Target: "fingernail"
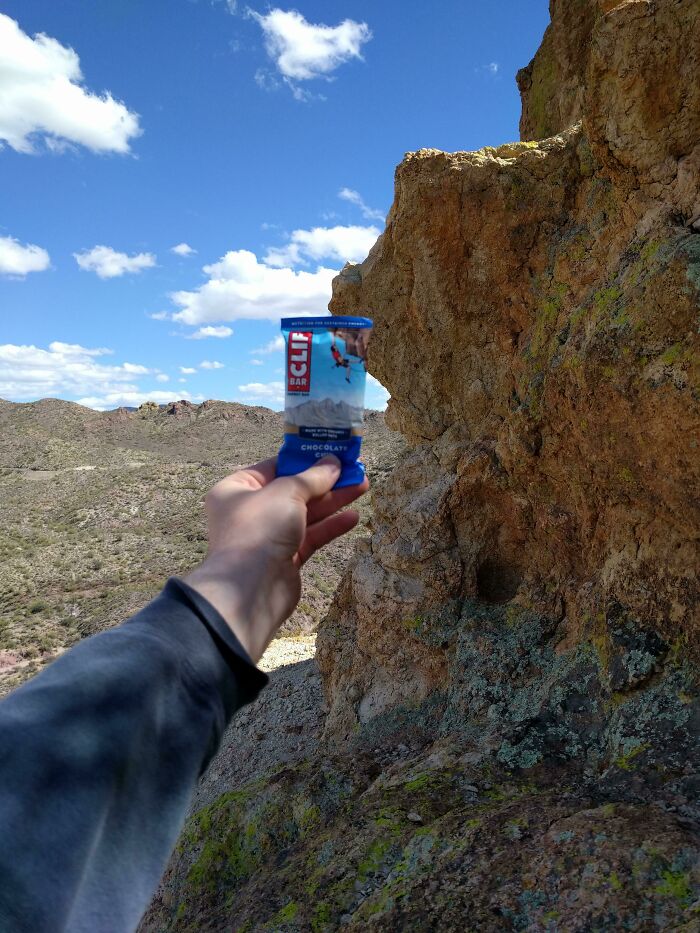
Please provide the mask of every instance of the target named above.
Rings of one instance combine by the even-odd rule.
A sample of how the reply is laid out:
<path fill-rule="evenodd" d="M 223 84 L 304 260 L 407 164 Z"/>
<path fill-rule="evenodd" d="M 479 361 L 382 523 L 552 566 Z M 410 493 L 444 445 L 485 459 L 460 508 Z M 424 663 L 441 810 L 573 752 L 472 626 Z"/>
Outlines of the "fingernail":
<path fill-rule="evenodd" d="M 318 464 L 327 464 L 335 466 L 338 468 L 341 468 L 341 462 L 338 457 L 332 454 L 328 454 L 322 458 L 317 461 Z"/>

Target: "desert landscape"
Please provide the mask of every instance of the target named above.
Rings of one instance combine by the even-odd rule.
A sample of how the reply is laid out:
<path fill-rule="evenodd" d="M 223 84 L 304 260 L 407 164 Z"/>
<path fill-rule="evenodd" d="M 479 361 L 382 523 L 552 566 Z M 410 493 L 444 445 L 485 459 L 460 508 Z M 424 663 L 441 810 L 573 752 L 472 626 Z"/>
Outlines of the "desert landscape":
<path fill-rule="evenodd" d="M 283 417 L 269 409 L 214 401 L 194 405 L 183 400 L 163 407 L 151 402 L 134 411 L 124 409 L 102 413 L 62 400 L 48 399 L 23 405 L 0 401 L 0 485 L 3 508 L 0 531 L 3 572 L 0 587 L 0 694 L 12 689 L 77 640 L 125 620 L 155 596 L 169 576 L 187 573 L 206 553 L 206 533 L 202 502 L 207 490 L 230 471 L 276 454 L 282 439 Z M 357 535 L 365 534 L 370 508 L 365 500 L 360 528 L 313 558 L 306 573 L 304 594 L 295 615 L 284 625 L 282 635 L 313 633 L 327 610 Z M 371 478 L 379 483 L 405 445 L 399 434 L 386 430 L 382 413 L 369 412 L 366 421 L 366 463 Z"/>

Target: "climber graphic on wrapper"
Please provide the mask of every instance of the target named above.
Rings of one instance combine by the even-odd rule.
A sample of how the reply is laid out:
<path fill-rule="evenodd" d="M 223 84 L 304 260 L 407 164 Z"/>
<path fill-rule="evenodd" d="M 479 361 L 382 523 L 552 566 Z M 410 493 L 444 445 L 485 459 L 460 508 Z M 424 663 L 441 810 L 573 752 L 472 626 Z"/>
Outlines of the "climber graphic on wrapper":
<path fill-rule="evenodd" d="M 331 353 L 337 367 L 345 368 L 346 372 L 345 380 L 349 383 L 351 379 L 352 360 L 341 353 L 337 346 L 336 340 L 340 337 L 344 340 L 346 352 L 358 358 L 360 364 L 366 373 L 366 364 L 367 338 L 364 331 L 358 331 L 354 332 L 341 329 L 333 329 L 331 332 L 333 336 L 331 347 Z"/>
<path fill-rule="evenodd" d="M 284 319 L 282 324 L 287 356 L 287 374 L 285 398 L 285 439 L 278 463 L 278 475 L 287 475 L 299 472 L 312 462 L 328 453 L 333 453 L 341 459 L 343 470 L 338 485 L 351 485 L 362 480 L 365 472 L 359 460 L 363 424 L 367 350 L 372 323 L 367 317 L 323 317 Z"/>

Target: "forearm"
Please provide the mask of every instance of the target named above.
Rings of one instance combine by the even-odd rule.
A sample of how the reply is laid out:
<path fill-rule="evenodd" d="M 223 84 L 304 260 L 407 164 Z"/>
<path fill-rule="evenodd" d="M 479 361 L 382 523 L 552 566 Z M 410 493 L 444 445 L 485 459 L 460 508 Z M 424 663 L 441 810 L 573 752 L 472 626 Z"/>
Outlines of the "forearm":
<path fill-rule="evenodd" d="M 56 931 L 133 930 L 154 891 L 184 821 L 195 784 L 216 749 L 226 723 L 237 707 L 253 698 L 268 678 L 246 662 L 217 613 L 200 597 L 172 580 L 163 593 L 131 621 L 79 644 L 0 704 L 0 926 L 3 930 Z"/>

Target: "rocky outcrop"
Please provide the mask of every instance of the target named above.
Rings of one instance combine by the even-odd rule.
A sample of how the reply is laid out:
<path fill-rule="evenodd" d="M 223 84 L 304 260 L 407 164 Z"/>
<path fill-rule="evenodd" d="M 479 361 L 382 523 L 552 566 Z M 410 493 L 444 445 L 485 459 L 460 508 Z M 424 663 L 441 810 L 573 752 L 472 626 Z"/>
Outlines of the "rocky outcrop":
<path fill-rule="evenodd" d="M 517 73 L 517 82 L 522 96 L 521 140 L 538 140 L 556 135 L 580 120 L 583 115 L 585 82 L 591 47 L 591 35 L 595 24 L 605 10 L 616 4 L 617 0 L 550 0 L 551 23 L 545 33 L 541 46 L 530 64 Z"/>
<path fill-rule="evenodd" d="M 326 639 L 323 656 L 336 718 L 363 718 L 351 696 L 383 677 L 396 681 L 405 640 L 398 636 L 405 621 L 450 598 L 470 597 L 527 608 L 559 618 L 562 639 L 573 645 L 597 626 L 605 628 L 611 610 L 670 639 L 695 637 L 700 623 L 697 534 L 700 523 L 700 342 L 698 335 L 700 240 L 692 224 L 700 212 L 700 109 L 694 68 L 700 63 L 700 3 L 639 1 L 620 4 L 598 20 L 590 42 L 584 122 L 546 141 L 454 154 L 425 150 L 407 156 L 396 172 L 396 198 L 384 233 L 363 265 L 346 268 L 335 284 L 333 310 L 372 309 L 376 319 L 369 366 L 392 393 L 388 418 L 417 448 L 377 500 L 376 529 L 367 553 L 359 558 L 337 614 L 351 613 L 353 639 Z M 357 681 L 336 658 L 353 656 L 352 640 L 363 656 Z M 441 663 L 433 656 L 425 666 L 429 684 Z M 651 75 L 666 82 L 651 93 Z M 387 640 L 401 646 L 398 652 L 382 649 Z M 545 45 L 562 25 L 555 20 Z M 422 667 L 411 659 L 412 678 Z M 339 683 L 350 684 L 347 702 Z"/>
<path fill-rule="evenodd" d="M 521 75 L 524 141 L 467 154 L 423 150 L 408 155 L 396 171 L 395 197 L 385 231 L 363 264 L 347 266 L 334 283 L 333 313 L 372 313 L 375 322 L 368 367 L 392 392 L 387 422 L 404 433 L 412 448 L 375 491 L 371 535 L 362 543 L 318 635 L 318 657 L 328 706 L 322 758 L 282 772 L 201 814 L 189 828 L 198 858 L 171 909 L 192 922 L 198 897 L 206 897 L 210 928 L 289 930 L 697 930 L 700 907 L 700 702 L 698 691 L 700 472 L 700 81 L 700 0 L 552 0 L 552 24 L 533 63 Z"/>

